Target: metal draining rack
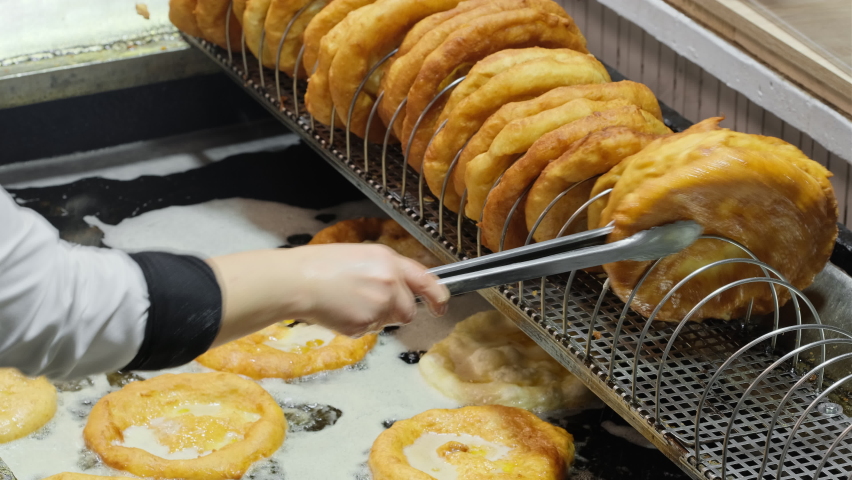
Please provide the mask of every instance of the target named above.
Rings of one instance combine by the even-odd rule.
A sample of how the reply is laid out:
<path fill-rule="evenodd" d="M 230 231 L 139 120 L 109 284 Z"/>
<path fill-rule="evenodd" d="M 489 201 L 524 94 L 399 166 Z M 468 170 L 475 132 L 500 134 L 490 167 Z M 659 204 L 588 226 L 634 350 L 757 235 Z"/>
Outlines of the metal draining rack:
<path fill-rule="evenodd" d="M 831 383 L 822 377 L 825 369 L 840 362 L 852 363 L 852 352 L 827 358 L 825 346 L 852 345 L 852 333 L 820 323 L 818 314 L 806 296 L 776 276 L 770 278 L 771 266 L 747 259 L 735 261 L 763 266 L 766 277 L 745 280 L 737 283 L 762 282 L 792 291 L 796 315 L 795 325 L 781 327 L 777 312 L 769 329 L 752 322 L 689 322 L 688 317 L 678 325 L 654 323 L 632 312 L 610 291 L 605 276 L 579 272 L 544 278 L 538 281 L 489 289 L 480 292 L 491 304 L 511 318 L 517 325 L 694 479 L 852 479 L 852 421 L 838 404 L 828 401 L 852 375 Z M 184 34 L 185 39 L 219 64 L 226 73 L 285 125 L 296 132 L 328 162 L 440 258 L 449 263 L 484 253 L 475 223 L 444 208 L 443 199 L 429 193 L 420 174 L 406 165 L 403 151 L 396 145 L 367 144 L 353 135 L 313 122 L 303 103 L 306 84 L 264 67 L 249 53 L 238 53 Z M 679 132 L 691 123 L 662 104 L 666 125 Z M 796 337 L 787 353 L 778 353 L 776 341 Z M 819 336 L 819 340 L 800 342 L 803 333 Z M 799 356 L 811 354 L 811 363 L 799 362 Z M 625 78 L 611 69 L 613 81 Z M 444 95 L 457 81 L 439 94 Z"/>

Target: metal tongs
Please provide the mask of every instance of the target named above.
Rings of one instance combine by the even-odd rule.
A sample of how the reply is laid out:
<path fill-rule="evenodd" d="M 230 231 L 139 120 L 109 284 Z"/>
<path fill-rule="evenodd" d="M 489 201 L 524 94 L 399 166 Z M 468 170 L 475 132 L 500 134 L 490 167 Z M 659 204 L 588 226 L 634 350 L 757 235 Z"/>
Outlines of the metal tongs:
<path fill-rule="evenodd" d="M 440 278 L 439 282 L 447 287 L 452 295 L 456 295 L 487 288 L 601 265 L 605 263 L 627 260 L 645 261 L 658 259 L 678 252 L 691 245 L 702 233 L 702 227 L 693 221 L 682 221 L 639 232 L 630 237 L 611 243 L 604 243 L 615 227 L 609 226 L 468 260 L 430 269 L 429 272 Z"/>

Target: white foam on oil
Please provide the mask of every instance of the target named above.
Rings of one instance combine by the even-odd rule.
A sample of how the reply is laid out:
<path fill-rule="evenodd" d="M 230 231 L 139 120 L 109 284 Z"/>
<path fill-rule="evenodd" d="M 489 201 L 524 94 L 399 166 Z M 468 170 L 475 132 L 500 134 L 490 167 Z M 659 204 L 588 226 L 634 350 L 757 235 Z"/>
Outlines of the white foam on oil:
<path fill-rule="evenodd" d="M 511 447 L 487 441 L 480 437 L 466 434 L 444 434 L 432 432 L 426 432 L 415 440 L 412 444 L 404 448 L 403 452 L 410 466 L 433 477 L 437 480 L 456 480 L 458 476 L 457 467 L 445 460 L 439 452 L 440 448 L 450 442 L 454 442 L 464 445 L 469 451 L 482 456 L 490 461 L 495 461 L 505 457 L 511 451 Z"/>
<path fill-rule="evenodd" d="M 171 452 L 168 446 L 161 444 L 157 436 L 157 430 L 160 430 L 156 426 L 158 422 L 152 421 L 152 428 L 148 426 L 133 425 L 129 427 L 122 432 L 124 441 L 116 444 L 129 448 L 139 448 L 164 459 L 171 460 L 186 460 L 199 458 L 207 455 L 211 453 L 210 451 L 201 452 L 195 448 L 188 448 L 173 452 Z"/>
<path fill-rule="evenodd" d="M 317 325 L 309 325 L 300 323 L 288 329 L 287 335 L 281 338 L 267 340 L 264 344 L 285 352 L 297 352 L 309 348 L 316 348 L 327 345 L 338 335 L 333 331 Z"/>

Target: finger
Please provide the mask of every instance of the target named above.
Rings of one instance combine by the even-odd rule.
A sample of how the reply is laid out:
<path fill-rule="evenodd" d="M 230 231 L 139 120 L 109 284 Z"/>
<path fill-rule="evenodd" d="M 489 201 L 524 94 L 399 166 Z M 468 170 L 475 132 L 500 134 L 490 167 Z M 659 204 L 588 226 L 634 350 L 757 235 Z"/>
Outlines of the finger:
<path fill-rule="evenodd" d="M 398 323 L 407 324 L 413 321 L 417 310 L 415 298 L 408 286 L 404 281 L 400 281 L 395 288 L 393 311 L 391 317 L 384 322 L 382 326 Z"/>
<path fill-rule="evenodd" d="M 433 314 L 440 316 L 446 313 L 447 303 L 450 297 L 450 292 L 445 286 L 438 283 L 438 278 L 428 272 L 426 268 L 418 263 L 407 258 L 403 258 L 403 272 L 406 283 L 409 289 L 416 295 L 422 297 Z"/>

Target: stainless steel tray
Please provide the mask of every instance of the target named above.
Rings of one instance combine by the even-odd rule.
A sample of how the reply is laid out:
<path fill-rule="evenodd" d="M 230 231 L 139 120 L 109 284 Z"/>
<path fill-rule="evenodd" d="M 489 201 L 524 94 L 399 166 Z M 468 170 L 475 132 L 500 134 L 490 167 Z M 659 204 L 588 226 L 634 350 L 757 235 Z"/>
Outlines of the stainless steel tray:
<path fill-rule="evenodd" d="M 828 478 L 847 479 L 852 471 L 852 422 L 832 401 L 843 402 L 841 384 L 852 379 L 850 372 L 852 336 L 848 328 L 851 306 L 823 302 L 817 310 L 808 298 L 850 298 L 848 276 L 829 265 L 811 291 L 797 297 L 802 315 L 798 320 L 794 309 L 766 324 L 762 320 L 669 324 L 654 324 L 628 310 L 608 289 L 605 277 L 579 272 L 546 278 L 539 282 L 488 289 L 479 293 L 504 313 L 694 479 L 733 478 L 737 479 L 770 478 Z M 441 208 L 442 200 L 429 193 L 417 172 L 407 167 L 398 146 L 365 145 L 360 139 L 313 122 L 303 104 L 305 84 L 259 66 L 251 54 L 236 54 L 188 36 L 186 40 L 216 61 L 228 75 L 284 124 L 301 135 L 321 156 L 444 261 L 448 262 L 483 254 L 474 223 Z M 683 118 L 664 107 L 667 124 L 677 131 L 689 125 Z M 788 353 L 782 346 L 799 332 L 806 332 L 800 349 Z M 820 317 L 840 319 L 844 327 L 817 324 Z M 755 279 L 783 287 L 784 280 Z"/>

